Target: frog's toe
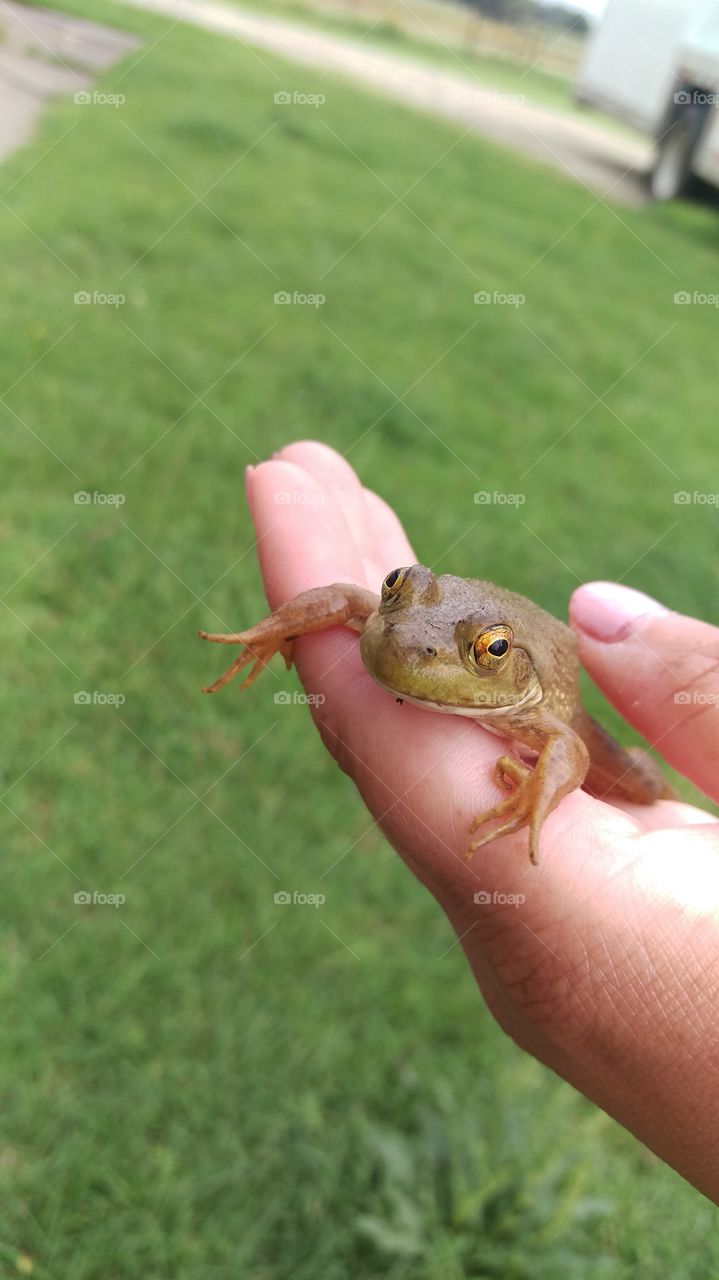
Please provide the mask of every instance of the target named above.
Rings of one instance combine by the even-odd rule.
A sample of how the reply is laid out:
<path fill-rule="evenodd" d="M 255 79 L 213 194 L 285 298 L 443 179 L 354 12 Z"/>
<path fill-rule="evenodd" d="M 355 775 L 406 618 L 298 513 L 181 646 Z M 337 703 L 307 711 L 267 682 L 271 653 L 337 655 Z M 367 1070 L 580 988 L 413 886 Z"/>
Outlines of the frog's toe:
<path fill-rule="evenodd" d="M 515 806 L 516 791 L 514 788 L 512 793 L 491 808 L 474 817 L 469 829 L 471 834 L 487 822 L 499 817 L 504 816 L 507 812 L 511 812 Z"/>
<path fill-rule="evenodd" d="M 510 788 L 510 794 L 489 809 L 476 816 L 471 823 L 470 832 L 474 831 L 487 822 L 503 816 L 509 812 L 516 811 L 521 802 L 520 798 L 524 787 L 531 781 L 533 771 L 526 765 L 512 757 L 506 755 L 499 758 L 496 762 L 496 774 L 497 780 L 505 789 Z"/>
<path fill-rule="evenodd" d="M 499 837 L 510 834 L 524 827 L 529 820 L 529 815 L 521 810 L 496 827 L 492 828 L 470 844 L 467 851 L 466 857 L 469 862 L 477 850 Z"/>
<path fill-rule="evenodd" d="M 211 685 L 203 688 L 203 692 L 208 693 L 213 693 L 217 691 L 230 681 L 234 676 L 254 659 L 256 655 L 245 649 L 236 657 L 228 669 Z"/>
<path fill-rule="evenodd" d="M 513 757 L 505 755 L 497 759 L 495 768 L 498 783 L 505 788 L 511 789 L 515 786 L 520 787 L 531 778 L 533 771 L 530 767 Z"/>
<path fill-rule="evenodd" d="M 292 640 L 284 640 L 279 650 L 285 663 L 286 669 L 290 670 L 293 664 L 293 651 L 294 645 Z"/>
<path fill-rule="evenodd" d="M 245 647 L 235 659 L 227 670 L 211 685 L 202 690 L 206 693 L 212 693 L 216 692 L 231 680 L 241 670 L 251 663 L 254 664 L 239 688 L 243 690 L 255 681 L 277 650 L 275 646 L 265 643 L 264 645 L 256 644 L 254 648 Z"/>

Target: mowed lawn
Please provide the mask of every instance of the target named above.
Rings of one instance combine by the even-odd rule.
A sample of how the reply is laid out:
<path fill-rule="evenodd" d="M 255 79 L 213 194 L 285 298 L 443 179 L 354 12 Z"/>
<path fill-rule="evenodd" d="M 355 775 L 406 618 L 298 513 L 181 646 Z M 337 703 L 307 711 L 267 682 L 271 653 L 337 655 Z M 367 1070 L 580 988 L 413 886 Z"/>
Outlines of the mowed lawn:
<path fill-rule="evenodd" d="M 609 1120 L 517 1050 L 492 1023 L 444 917 L 376 834 L 351 785 L 329 762 L 302 706 L 274 704 L 275 680 L 209 700 L 199 693 L 225 656 L 196 640 L 197 627 L 235 628 L 264 609 L 243 493 L 243 468 L 293 438 L 320 437 L 346 454 L 368 483 L 396 505 L 423 560 L 446 571 L 494 578 L 561 614 L 577 580 L 619 578 L 716 622 L 717 507 L 674 501 L 674 492 L 715 491 L 717 309 L 673 303 L 674 292 L 716 290 L 716 213 L 694 205 L 634 212 L 604 206 L 582 189 L 444 125 L 198 31 L 96 3 L 92 15 L 140 34 L 149 52 L 132 55 L 97 86 L 125 103 L 54 104 L 35 142 L 2 167 L 3 329 L 0 356 L 3 467 L 4 863 L 0 1261 L 3 1273 L 47 1280 L 375 1280 L 703 1278 L 719 1269 L 719 1247 L 711 1207 Z M 325 894 L 323 907 L 275 905 L 277 891 Z M 326 94 L 323 106 L 274 104 L 277 91 Z M 274 304 L 275 292 L 325 295 L 322 306 Z M 475 291 L 526 295 L 523 305 L 473 303 Z M 73 303 L 76 292 L 126 295 L 123 305 Z M 122 905 L 75 903 L 74 894 L 125 895 Z M 77 491 L 123 496 L 123 505 L 72 500 Z M 476 494 L 521 495 L 522 502 L 475 502 Z M 117 699 L 75 703 L 78 691 Z"/>

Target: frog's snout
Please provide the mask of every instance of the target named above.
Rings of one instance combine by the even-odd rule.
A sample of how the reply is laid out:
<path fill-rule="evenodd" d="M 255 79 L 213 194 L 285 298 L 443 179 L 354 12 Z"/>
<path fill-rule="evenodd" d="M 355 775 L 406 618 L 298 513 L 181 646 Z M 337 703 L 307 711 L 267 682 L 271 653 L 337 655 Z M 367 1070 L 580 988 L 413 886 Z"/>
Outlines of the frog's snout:
<path fill-rule="evenodd" d="M 360 644 L 363 658 L 368 669 L 375 678 L 387 688 L 409 691 L 408 687 L 421 674 L 421 678 L 438 661 L 439 649 L 434 637 L 418 636 L 416 627 L 408 626 L 404 619 L 379 619 L 362 633 Z"/>
<path fill-rule="evenodd" d="M 412 629 L 404 629 L 402 624 L 395 621 L 386 621 L 384 626 L 381 644 L 395 659 L 422 658 L 437 658 L 438 650 L 434 645 L 423 642 L 419 643 Z"/>
<path fill-rule="evenodd" d="M 404 627 L 397 623 L 391 623 L 386 627 L 381 646 L 379 662 L 390 666 L 395 677 L 402 671 L 407 672 L 412 669 L 422 669 L 432 666 L 438 658 L 439 650 L 436 645 L 428 642 L 423 638 L 418 638 L 413 629 Z"/>

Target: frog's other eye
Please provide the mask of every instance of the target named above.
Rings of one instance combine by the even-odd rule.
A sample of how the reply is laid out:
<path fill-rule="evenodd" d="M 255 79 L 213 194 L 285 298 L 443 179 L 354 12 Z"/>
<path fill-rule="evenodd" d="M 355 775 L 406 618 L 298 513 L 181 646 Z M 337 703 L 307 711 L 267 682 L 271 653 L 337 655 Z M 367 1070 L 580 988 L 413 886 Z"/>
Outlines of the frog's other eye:
<path fill-rule="evenodd" d="M 387 575 L 382 585 L 382 596 L 390 596 L 396 594 L 406 577 L 408 571 L 406 567 L 402 567 L 393 570 Z"/>
<path fill-rule="evenodd" d="M 503 666 L 512 648 L 513 636 L 511 629 L 502 623 L 486 629 L 478 636 L 470 647 L 470 655 L 472 660 L 477 666 L 491 670 L 497 670 Z"/>

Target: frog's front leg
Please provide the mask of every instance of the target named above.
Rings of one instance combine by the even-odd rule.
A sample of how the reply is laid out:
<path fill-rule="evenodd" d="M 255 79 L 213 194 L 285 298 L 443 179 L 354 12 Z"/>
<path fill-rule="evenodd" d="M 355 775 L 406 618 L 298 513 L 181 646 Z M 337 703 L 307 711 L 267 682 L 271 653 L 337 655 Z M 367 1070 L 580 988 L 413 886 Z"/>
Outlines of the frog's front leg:
<path fill-rule="evenodd" d="M 509 796 L 474 819 L 470 829 L 473 832 L 490 820 L 507 817 L 505 821 L 487 832 L 469 846 L 466 859 L 471 859 L 475 851 L 497 837 L 529 825 L 529 855 L 534 866 L 538 863 L 539 834 L 544 820 L 567 794 L 583 783 L 589 764 L 588 752 L 580 737 L 562 722 L 546 715 L 537 721 L 528 745 L 534 747 L 542 743 L 536 764 L 531 768 L 508 756 L 501 757 L 497 762 L 498 780 L 505 785 L 507 777 L 517 784 Z"/>
<path fill-rule="evenodd" d="M 379 598 L 367 589 L 350 584 L 339 583 L 309 590 L 296 596 L 248 630 L 240 633 L 216 634 L 199 631 L 200 638 L 223 644 L 239 644 L 244 647 L 224 674 L 203 691 L 209 693 L 215 692 L 226 684 L 241 670 L 250 663 L 254 664 L 240 687 L 244 689 L 253 682 L 276 653 L 281 653 L 288 667 L 292 665 L 292 643 L 298 636 L 338 626 L 343 626 L 362 632 L 367 620 L 377 610 Z"/>

